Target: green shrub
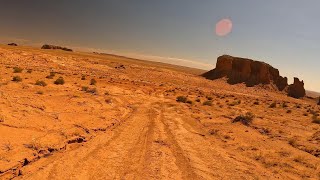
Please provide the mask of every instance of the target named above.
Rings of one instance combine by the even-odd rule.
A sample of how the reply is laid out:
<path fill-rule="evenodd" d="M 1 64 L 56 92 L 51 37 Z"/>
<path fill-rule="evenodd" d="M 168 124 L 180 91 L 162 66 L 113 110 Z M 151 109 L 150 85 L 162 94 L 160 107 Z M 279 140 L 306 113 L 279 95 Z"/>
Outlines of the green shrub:
<path fill-rule="evenodd" d="M 23 79 L 19 76 L 14 76 L 12 80 L 12 81 L 17 82 L 21 82 L 22 80 Z"/>
<path fill-rule="evenodd" d="M 236 117 L 232 122 L 233 123 L 240 122 L 245 125 L 248 126 L 251 124 L 254 118 L 254 116 L 251 112 L 247 112 L 245 115 L 241 115 Z"/>
<path fill-rule="evenodd" d="M 18 67 L 14 67 L 13 70 L 14 73 L 20 73 L 24 70 L 22 68 Z"/>
<path fill-rule="evenodd" d="M 63 77 L 59 77 L 55 82 L 54 80 L 54 84 L 59 85 L 63 85 L 65 82 Z"/>
<path fill-rule="evenodd" d="M 96 85 L 97 81 L 95 79 L 91 79 L 90 81 L 90 85 Z"/>
<path fill-rule="evenodd" d="M 188 97 L 182 96 L 178 96 L 176 99 L 177 103 L 178 102 L 186 103 L 188 99 L 186 98 Z"/>
<path fill-rule="evenodd" d="M 37 80 L 35 84 L 36 85 L 45 87 L 43 86 L 47 86 L 46 82 L 38 80 Z"/>

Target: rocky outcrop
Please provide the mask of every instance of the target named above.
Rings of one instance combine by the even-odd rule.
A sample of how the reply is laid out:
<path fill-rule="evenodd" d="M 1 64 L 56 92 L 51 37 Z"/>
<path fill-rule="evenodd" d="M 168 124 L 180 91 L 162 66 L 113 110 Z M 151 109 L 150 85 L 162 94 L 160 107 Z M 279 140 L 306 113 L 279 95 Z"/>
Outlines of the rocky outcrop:
<path fill-rule="evenodd" d="M 51 45 L 46 44 L 42 46 L 41 49 L 60 49 L 66 51 L 71 51 L 71 52 L 74 50 L 64 47 L 63 47 L 52 45 Z"/>
<path fill-rule="evenodd" d="M 287 77 L 280 76 L 279 70 L 266 63 L 245 58 L 235 57 L 227 55 L 219 56 L 217 60 L 216 68 L 210 71 L 203 74 L 202 76 L 210 80 L 226 77 L 228 78 L 228 83 L 233 84 L 241 83 L 245 83 L 249 87 L 254 86 L 260 84 L 273 84 L 277 90 L 283 91 L 287 89 L 288 85 L 288 81 Z M 296 82 L 292 85 L 290 85 L 292 93 L 288 94 L 291 96 L 297 98 L 303 97 L 305 95 L 305 91 L 303 85 L 303 81 L 301 85 L 301 83 Z"/>
<path fill-rule="evenodd" d="M 19 46 L 15 43 L 11 43 L 7 44 L 10 46 Z"/>
<path fill-rule="evenodd" d="M 299 79 L 295 77 L 294 79 L 294 83 L 290 85 L 289 84 L 288 91 L 288 95 L 292 97 L 297 98 L 304 97 L 306 94 L 306 92 L 304 88 L 304 82 L 299 80 Z"/>
<path fill-rule="evenodd" d="M 216 68 L 202 75 L 208 79 L 217 79 L 223 77 L 228 77 L 228 83 L 233 84 L 244 82 L 247 86 L 253 86 L 259 84 L 270 84 L 272 81 L 276 85 L 279 90 L 283 90 L 287 85 L 287 78 L 279 75 L 278 69 L 274 68 L 266 63 L 249 59 L 237 57 L 233 57 L 228 55 L 224 55 L 219 57 L 218 56 Z"/>

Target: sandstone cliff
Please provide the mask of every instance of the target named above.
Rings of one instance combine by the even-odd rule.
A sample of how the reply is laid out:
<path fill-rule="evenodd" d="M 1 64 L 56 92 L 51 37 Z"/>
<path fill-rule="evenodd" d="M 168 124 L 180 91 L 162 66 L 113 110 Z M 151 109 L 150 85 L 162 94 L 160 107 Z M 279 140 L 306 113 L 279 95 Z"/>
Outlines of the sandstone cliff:
<path fill-rule="evenodd" d="M 226 77 L 228 78 L 228 83 L 233 84 L 241 83 L 245 83 L 249 87 L 254 86 L 260 84 L 272 84 L 280 91 L 286 90 L 288 86 L 287 77 L 280 76 L 279 70 L 266 63 L 245 58 L 235 57 L 227 55 L 225 55 L 218 57 L 216 68 L 210 71 L 203 74 L 204 77 L 211 80 Z M 290 91 L 289 95 L 293 97 L 298 98 L 303 97 L 305 94 L 303 80 L 302 83 L 295 80 L 295 83 L 288 88 Z"/>

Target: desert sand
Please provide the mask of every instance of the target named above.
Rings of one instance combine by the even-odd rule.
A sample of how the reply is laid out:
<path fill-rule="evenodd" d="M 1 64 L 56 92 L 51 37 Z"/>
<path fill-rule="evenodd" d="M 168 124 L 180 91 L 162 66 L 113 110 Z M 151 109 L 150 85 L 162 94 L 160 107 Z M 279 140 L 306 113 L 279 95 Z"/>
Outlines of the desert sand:
<path fill-rule="evenodd" d="M 0 179 L 320 179 L 320 125 L 314 121 L 320 111 L 315 99 L 310 98 L 298 99 L 291 98 L 284 94 L 266 89 L 261 86 L 247 87 L 243 84 L 231 85 L 227 84 L 225 79 L 208 80 L 198 75 L 205 71 L 160 63 L 136 60 L 112 55 L 75 52 L 66 52 L 59 50 L 42 50 L 37 48 L 0 46 Z M 254 117 L 250 125 L 245 125 L 240 122 L 232 122 L 236 117 L 250 112 Z M 179 95 L 188 98 L 186 103 L 175 101 Z M 65 84 L 53 83 L 60 77 L 64 78 Z"/>

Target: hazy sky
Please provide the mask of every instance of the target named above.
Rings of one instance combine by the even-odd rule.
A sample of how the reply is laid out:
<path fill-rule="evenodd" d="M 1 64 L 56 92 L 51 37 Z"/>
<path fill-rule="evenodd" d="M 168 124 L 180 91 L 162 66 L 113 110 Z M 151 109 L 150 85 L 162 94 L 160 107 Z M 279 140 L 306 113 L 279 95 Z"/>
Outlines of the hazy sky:
<path fill-rule="evenodd" d="M 291 83 L 293 75 L 303 79 L 307 89 L 320 91 L 320 63 L 318 59 L 320 55 L 320 0 L 314 0 L 209 0 L 84 0 L 57 0 L 53 1 L 33 0 L 3 0 L 0 5 L 0 40 L 14 40 L 26 43 L 49 43 L 106 50 L 112 50 L 116 52 L 131 53 L 149 55 L 160 57 L 169 57 L 190 60 L 215 65 L 217 56 L 224 54 L 252 58 L 265 61 L 280 70 L 281 75 L 288 76 Z M 215 24 L 223 18 L 230 18 L 233 23 L 233 30 L 228 36 L 224 37 L 215 36 Z M 188 61 L 184 61 L 189 65 Z"/>

